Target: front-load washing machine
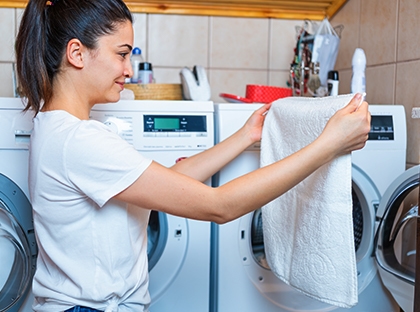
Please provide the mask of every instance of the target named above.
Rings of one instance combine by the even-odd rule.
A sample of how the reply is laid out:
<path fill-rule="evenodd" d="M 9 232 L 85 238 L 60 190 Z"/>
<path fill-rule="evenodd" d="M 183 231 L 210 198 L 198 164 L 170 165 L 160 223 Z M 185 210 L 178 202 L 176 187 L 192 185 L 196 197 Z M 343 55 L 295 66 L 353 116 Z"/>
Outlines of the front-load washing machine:
<path fill-rule="evenodd" d="M 391 183 L 382 198 L 377 214 L 378 218 L 382 220 L 379 227 L 377 237 L 376 256 L 379 268 L 379 272 L 384 284 L 389 290 L 404 312 L 412 312 L 414 308 L 414 290 L 416 262 L 416 245 L 419 198 L 420 165 L 407 170 Z"/>
<path fill-rule="evenodd" d="M 363 149 L 352 153 L 352 184 L 354 237 L 358 276 L 359 303 L 351 309 L 341 309 L 321 302 L 303 295 L 278 279 L 271 271 L 265 258 L 261 210 L 250 213 L 238 219 L 223 225 L 212 224 L 212 249 L 211 312 L 226 312 L 236 310 L 244 312 L 249 311 L 343 311 L 376 312 L 399 311 L 398 306 L 383 285 L 377 272 L 377 267 L 374 256 L 374 236 L 378 225 L 377 212 L 381 197 L 387 186 L 405 169 L 406 141 L 406 129 L 404 107 L 395 105 L 370 105 L 370 111 L 372 116 L 371 129 L 368 141 Z M 247 119 L 262 104 L 215 104 L 215 120 L 216 142 L 223 140 L 241 127 Z M 258 143 L 250 147 L 213 177 L 213 185 L 218 186 L 259 167 L 260 144 Z"/>
<path fill-rule="evenodd" d="M 159 212 L 151 211 L 148 230 L 149 288 L 152 302 L 150 308 L 150 312 L 169 311 L 179 311 L 192 312 L 209 310 L 210 259 L 210 222 L 191 220 Z M 91 118 L 105 123 L 123 138 L 132 144 L 141 153 L 165 166 L 170 167 L 178 160 L 192 155 L 209 148 L 214 145 L 214 110 L 212 102 L 175 101 L 123 101 L 113 104 L 96 104 L 91 111 Z M 211 184 L 210 178 L 207 184 Z"/>
<path fill-rule="evenodd" d="M 17 311 L 26 312 L 32 311 L 31 307 L 33 299 L 31 291 L 31 285 L 36 263 L 37 248 L 35 239 L 32 215 L 32 208 L 29 201 L 28 188 L 28 149 L 30 136 L 33 126 L 32 120 L 33 116 L 32 112 L 22 113 L 24 106 L 22 100 L 17 98 L 0 98 L 0 251 L 0 311 L 17 312 Z"/>

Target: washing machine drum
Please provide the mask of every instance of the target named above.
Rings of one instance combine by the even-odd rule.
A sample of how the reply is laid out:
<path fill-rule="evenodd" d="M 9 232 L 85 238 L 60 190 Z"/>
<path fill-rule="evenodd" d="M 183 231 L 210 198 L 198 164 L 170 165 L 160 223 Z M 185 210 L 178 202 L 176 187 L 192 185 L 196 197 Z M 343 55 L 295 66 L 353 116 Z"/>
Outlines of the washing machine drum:
<path fill-rule="evenodd" d="M 255 261 L 261 266 L 266 269 L 270 270 L 270 268 L 265 257 L 264 242 L 263 234 L 262 215 L 261 209 L 258 209 L 253 215 L 251 231 L 251 244 L 254 257 Z M 354 238 L 355 252 L 357 253 L 362 241 L 363 235 L 363 222 L 364 218 L 363 214 L 362 205 L 358 195 L 357 194 L 353 186 L 352 196 L 353 202 L 353 226 Z"/>
<path fill-rule="evenodd" d="M 382 279 L 385 285 L 391 292 L 396 300 L 404 311 L 412 310 L 416 260 L 416 234 L 419 200 L 419 184 L 420 166 L 416 166 L 408 170 L 395 180 L 390 186 L 384 194 L 378 212 L 381 222 L 378 231 L 377 237 L 376 256 L 379 266 Z"/>
<path fill-rule="evenodd" d="M 22 224 L 32 224 L 32 216 L 31 207 L 29 202 L 25 195 L 16 184 L 0 173 L 0 279 L 0 311 L 4 311 L 20 303 L 29 289 L 33 275 L 34 269 L 34 255 L 36 251 L 32 241 L 33 237 L 28 239 L 28 234 Z"/>
<path fill-rule="evenodd" d="M 151 211 L 149 219 L 147 231 L 148 237 L 148 246 L 147 250 L 148 258 L 148 262 L 149 272 L 153 269 L 159 260 L 163 253 L 166 245 L 167 239 L 167 229 L 168 227 L 166 214 L 155 211 Z"/>

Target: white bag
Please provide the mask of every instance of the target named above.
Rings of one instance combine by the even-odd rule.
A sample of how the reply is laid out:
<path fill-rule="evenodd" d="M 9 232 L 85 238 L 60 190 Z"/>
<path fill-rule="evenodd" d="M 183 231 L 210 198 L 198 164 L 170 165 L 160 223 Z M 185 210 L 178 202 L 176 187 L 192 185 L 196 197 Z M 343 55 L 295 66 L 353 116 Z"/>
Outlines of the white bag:
<path fill-rule="evenodd" d="M 328 72 L 334 69 L 335 64 L 338 53 L 340 41 L 340 37 L 339 36 L 329 22 L 326 17 L 319 26 L 314 36 L 314 43 L 312 53 L 312 61 L 315 65 L 318 61 L 320 67 L 319 76 L 322 86 L 327 86 L 327 80 Z"/>

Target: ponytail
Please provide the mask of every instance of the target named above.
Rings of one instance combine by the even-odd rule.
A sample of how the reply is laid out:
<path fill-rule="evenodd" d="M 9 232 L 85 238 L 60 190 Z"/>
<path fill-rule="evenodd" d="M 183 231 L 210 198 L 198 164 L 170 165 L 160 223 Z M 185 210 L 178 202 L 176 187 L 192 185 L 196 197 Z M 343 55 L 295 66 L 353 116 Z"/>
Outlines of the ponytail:
<path fill-rule="evenodd" d="M 47 64 L 45 64 L 46 46 L 45 15 L 46 6 L 44 1 L 29 1 L 22 18 L 16 42 L 17 71 L 20 91 L 21 95 L 27 98 L 27 105 L 25 110 L 32 108 L 37 113 L 40 109 L 42 100 L 49 102 L 52 94 L 52 82 L 48 76 Z"/>

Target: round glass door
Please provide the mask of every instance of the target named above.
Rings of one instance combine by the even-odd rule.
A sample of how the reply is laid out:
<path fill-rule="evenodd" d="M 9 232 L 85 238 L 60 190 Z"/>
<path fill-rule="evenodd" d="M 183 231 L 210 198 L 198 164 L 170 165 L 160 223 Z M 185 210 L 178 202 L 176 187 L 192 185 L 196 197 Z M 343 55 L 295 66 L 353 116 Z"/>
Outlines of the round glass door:
<path fill-rule="evenodd" d="M 18 300 L 24 296 L 30 284 L 32 275 L 31 268 L 31 252 L 25 234 L 17 221 L 7 208 L 4 202 L 0 201 L 0 284 L 0 311 L 4 311 L 14 305 Z"/>
<path fill-rule="evenodd" d="M 262 210 L 258 210 L 249 214 L 248 218 L 243 217 L 239 228 L 241 237 L 247 237 L 248 239 L 240 239 L 240 245 L 241 255 L 243 266 L 250 280 L 260 293 L 275 305 L 285 310 L 296 311 L 331 311 L 338 308 L 303 295 L 291 287 L 281 281 L 272 273 L 265 255 L 263 232 Z M 376 210 L 379 204 L 380 194 L 371 180 L 357 168 L 353 168 L 352 198 L 353 202 L 352 209 L 354 241 L 354 245 L 357 264 L 358 291 L 359 295 L 369 286 L 376 275 L 376 269 L 375 258 L 373 257 L 375 228 L 375 216 Z M 382 293 L 378 293 L 378 297 L 384 298 Z M 362 302 L 363 308 L 367 305 Z"/>
<path fill-rule="evenodd" d="M 418 214 L 419 182 L 419 167 L 415 167 L 409 170 L 393 183 L 384 195 L 381 205 L 384 213 L 378 232 L 378 241 L 376 254 L 379 265 L 388 272 L 409 284 L 414 285 L 415 273 L 416 247 L 416 231 Z"/>
<path fill-rule="evenodd" d="M 149 271 L 151 271 L 159 260 L 165 248 L 167 240 L 167 219 L 165 213 L 160 213 L 156 211 L 151 211 L 147 230 L 148 238 L 148 246 L 147 250 L 149 266 Z"/>
<path fill-rule="evenodd" d="M 161 212 L 151 211 L 147 230 L 148 236 L 148 242 L 147 251 L 148 255 L 149 285 L 149 290 L 152 301 L 157 301 L 158 298 L 164 294 L 166 290 L 170 287 L 182 267 L 187 250 L 188 242 L 188 229 L 186 219 Z"/>

